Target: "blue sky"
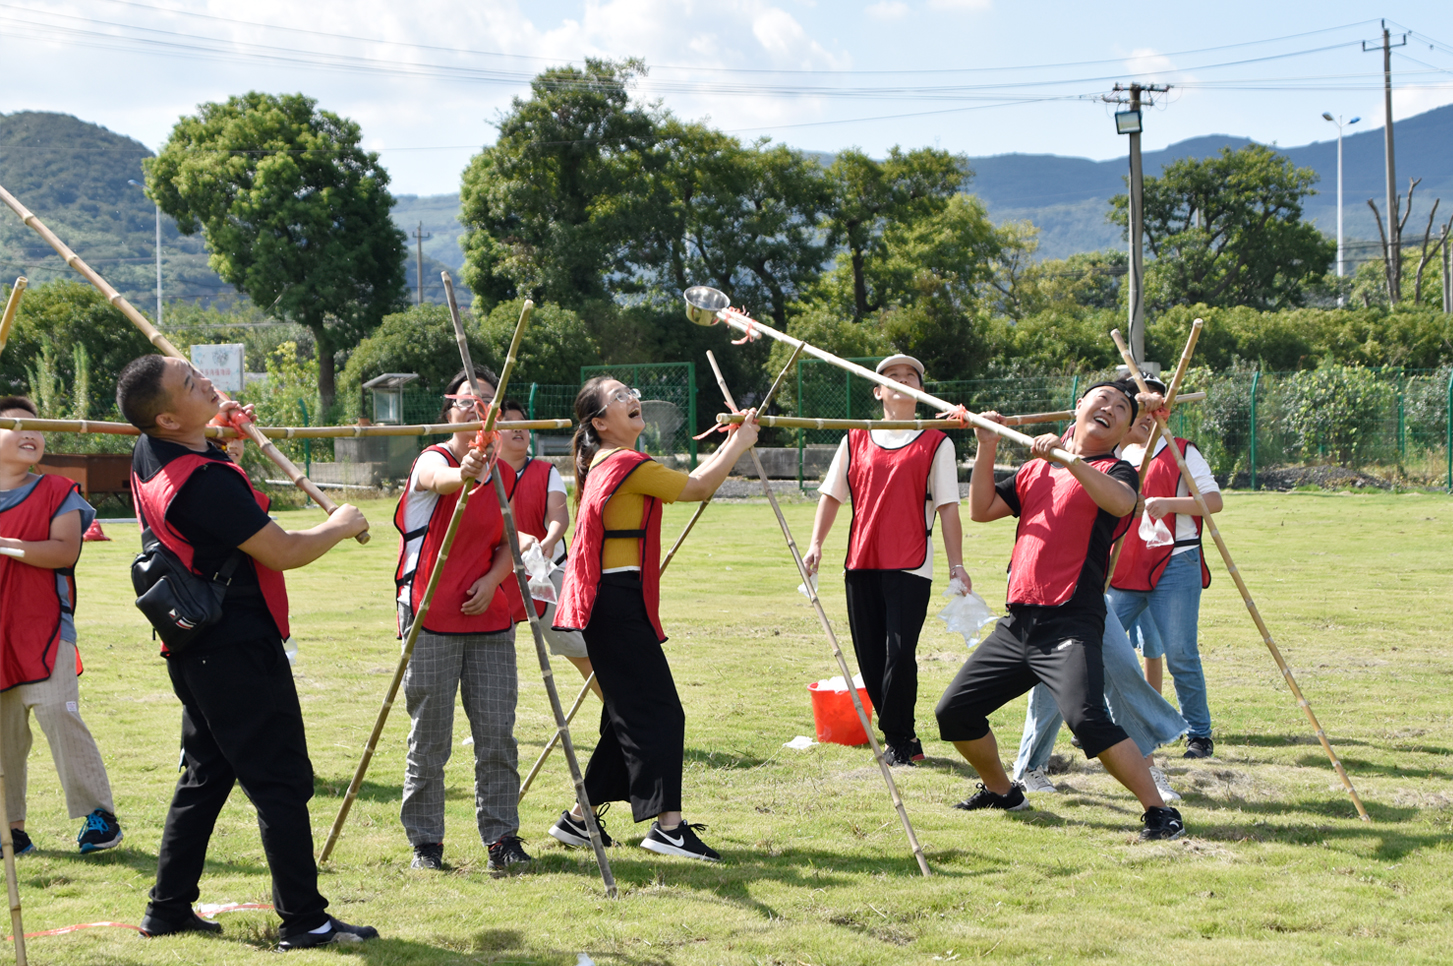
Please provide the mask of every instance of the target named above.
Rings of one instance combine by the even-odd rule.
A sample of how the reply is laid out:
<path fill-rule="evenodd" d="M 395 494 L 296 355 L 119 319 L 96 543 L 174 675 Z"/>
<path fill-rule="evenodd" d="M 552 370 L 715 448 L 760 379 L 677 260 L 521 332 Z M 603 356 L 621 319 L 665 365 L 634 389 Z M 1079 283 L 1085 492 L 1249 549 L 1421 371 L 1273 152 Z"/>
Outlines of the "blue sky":
<path fill-rule="evenodd" d="M 636 92 L 685 118 L 705 119 L 748 140 L 763 136 L 815 151 L 857 146 L 879 156 L 892 145 L 932 145 L 973 155 L 1025 152 L 1109 158 L 1125 154 L 1101 96 L 1118 80 L 1168 82 L 1176 86 L 1145 118 L 1148 150 L 1201 134 L 1228 133 L 1289 145 L 1335 136 L 1321 111 L 1365 118 L 1359 129 L 1382 126 L 1381 55 L 1361 51 L 1358 41 L 1377 38 L 1379 17 L 1412 34 L 1393 60 L 1396 117 L 1453 102 L 1453 2 L 1183 3 L 1124 7 L 997 0 L 586 0 L 437 0 L 404 4 L 369 0 L 233 0 L 18 0 L 0 3 L 0 58 L 6 66 L 0 111 L 46 110 L 70 113 L 158 147 L 178 117 L 202 102 L 253 89 L 303 93 L 362 124 L 367 146 L 380 152 L 398 194 L 452 192 L 470 155 L 495 138 L 492 123 L 539 69 L 592 56 L 642 56 L 652 69 Z"/>

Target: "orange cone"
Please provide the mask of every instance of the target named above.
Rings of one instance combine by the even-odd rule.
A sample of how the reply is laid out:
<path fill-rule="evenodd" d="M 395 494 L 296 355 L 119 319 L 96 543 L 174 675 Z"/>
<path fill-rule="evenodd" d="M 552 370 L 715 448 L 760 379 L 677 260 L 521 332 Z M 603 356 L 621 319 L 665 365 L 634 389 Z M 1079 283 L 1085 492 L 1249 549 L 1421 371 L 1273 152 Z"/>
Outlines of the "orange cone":
<path fill-rule="evenodd" d="M 83 541 L 111 541 L 111 538 L 105 534 L 101 527 L 99 520 L 93 520 L 90 526 L 83 535 Z"/>

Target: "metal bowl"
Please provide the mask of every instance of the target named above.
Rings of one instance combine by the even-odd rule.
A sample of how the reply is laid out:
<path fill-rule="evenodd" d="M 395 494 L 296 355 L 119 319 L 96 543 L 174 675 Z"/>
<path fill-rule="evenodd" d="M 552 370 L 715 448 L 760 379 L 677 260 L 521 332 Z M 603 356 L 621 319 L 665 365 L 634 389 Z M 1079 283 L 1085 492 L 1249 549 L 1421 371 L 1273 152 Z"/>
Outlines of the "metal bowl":
<path fill-rule="evenodd" d="M 693 323 L 704 326 L 714 325 L 718 320 L 718 313 L 730 305 L 730 299 L 719 290 L 708 286 L 693 286 L 684 291 L 684 298 L 687 304 L 687 317 Z"/>

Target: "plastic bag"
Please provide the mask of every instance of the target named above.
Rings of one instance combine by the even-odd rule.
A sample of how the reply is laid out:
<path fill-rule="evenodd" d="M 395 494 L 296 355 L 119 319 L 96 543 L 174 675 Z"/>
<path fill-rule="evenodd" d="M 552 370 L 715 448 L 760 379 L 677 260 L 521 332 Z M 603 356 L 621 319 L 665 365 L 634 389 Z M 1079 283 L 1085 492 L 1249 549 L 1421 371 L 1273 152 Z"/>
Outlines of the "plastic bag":
<path fill-rule="evenodd" d="M 816 682 L 815 686 L 818 691 L 848 692 L 848 688 L 845 680 L 840 674 L 831 678 Z M 854 675 L 853 683 L 855 689 L 862 689 L 864 685 L 861 673 Z"/>
<path fill-rule="evenodd" d="M 811 582 L 811 593 L 809 593 L 807 585 L 800 583 L 797 589 L 799 593 L 810 600 L 816 594 L 818 587 L 818 573 L 813 573 L 810 578 Z"/>
<path fill-rule="evenodd" d="M 984 636 L 984 627 L 997 620 L 997 616 L 991 611 L 987 604 L 977 593 L 970 592 L 960 596 L 956 595 L 939 613 L 939 618 L 945 622 L 949 631 L 963 635 L 968 647 L 973 648 Z"/>
<path fill-rule="evenodd" d="M 554 563 L 546 559 L 539 543 L 533 543 L 522 555 L 529 579 L 528 584 L 531 596 L 533 599 L 553 604 L 558 602 L 558 597 L 550 576 L 554 568 Z"/>
<path fill-rule="evenodd" d="M 1146 512 L 1141 518 L 1138 532 L 1147 547 L 1153 548 L 1170 545 L 1174 542 L 1174 538 L 1163 519 L 1154 519 Z"/>

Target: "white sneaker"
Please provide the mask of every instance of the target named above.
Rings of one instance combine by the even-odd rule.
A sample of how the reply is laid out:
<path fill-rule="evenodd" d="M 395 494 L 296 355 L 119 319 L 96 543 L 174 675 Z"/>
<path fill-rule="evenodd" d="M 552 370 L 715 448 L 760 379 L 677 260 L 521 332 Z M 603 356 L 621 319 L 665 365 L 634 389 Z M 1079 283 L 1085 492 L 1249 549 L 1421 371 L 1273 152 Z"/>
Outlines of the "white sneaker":
<path fill-rule="evenodd" d="M 1160 767 L 1151 766 L 1149 770 L 1159 793 L 1164 801 L 1168 802 L 1181 800 L 1182 796 L 1171 787 L 1164 771 Z"/>
<path fill-rule="evenodd" d="M 1043 768 L 1026 771 L 1018 780 L 1023 786 L 1025 791 L 1029 793 L 1057 793 L 1059 789 L 1049 780 Z"/>

